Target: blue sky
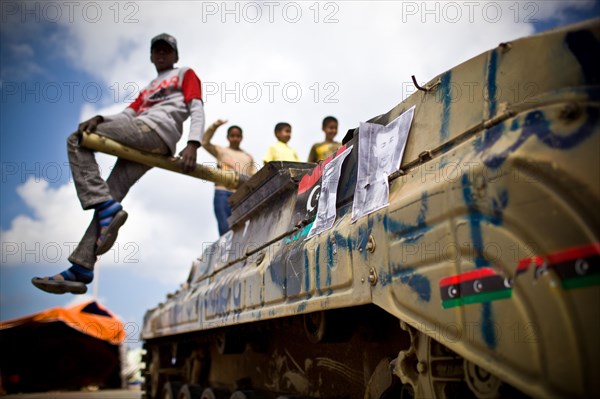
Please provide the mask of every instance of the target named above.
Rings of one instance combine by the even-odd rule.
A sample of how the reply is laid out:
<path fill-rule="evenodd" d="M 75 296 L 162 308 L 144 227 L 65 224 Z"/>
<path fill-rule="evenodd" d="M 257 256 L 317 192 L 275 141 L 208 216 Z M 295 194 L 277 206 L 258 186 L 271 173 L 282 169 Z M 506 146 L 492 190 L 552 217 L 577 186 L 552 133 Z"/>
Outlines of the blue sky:
<path fill-rule="evenodd" d="M 47 308 L 72 303 L 77 297 L 46 295 L 30 284 L 31 276 L 53 274 L 65 269 L 70 245 L 78 240 L 90 215 L 77 207 L 67 162 L 65 139 L 83 119 L 100 112 L 117 112 L 126 105 L 127 97 L 152 78 L 154 73 L 148 58 L 150 37 L 165 30 L 180 38 L 181 62 L 194 67 L 212 89 L 258 82 L 264 88 L 264 82 L 292 83 L 303 89 L 304 97 L 296 103 L 277 91 L 273 101 L 254 101 L 242 92 L 241 99 L 217 93 L 206 102 L 207 122 L 224 117 L 246 128 L 244 147 L 259 161 L 272 139 L 272 126 L 281 119 L 292 122 L 294 134 L 291 144 L 305 158 L 312 143 L 321 139 L 320 120 L 329 113 L 340 118 L 340 138 L 345 131 L 374 116 L 386 112 L 408 94 L 406 88 L 412 74 L 425 81 L 501 42 L 600 15 L 599 2 L 541 2 L 539 9 L 526 8 L 526 3 L 502 3 L 507 17 L 497 23 L 484 19 L 454 24 L 421 19 L 396 4 L 356 2 L 335 4 L 337 8 L 322 8 L 319 16 L 303 4 L 304 19 L 295 24 L 287 19 L 254 23 L 242 14 L 241 21 L 231 21 L 226 14 L 213 14 L 208 2 L 177 2 L 168 6 L 159 2 L 128 2 L 130 9 L 122 3 L 118 15 L 107 4 L 98 20 L 95 14 L 72 14 L 72 21 L 59 1 L 54 9 L 41 3 L 2 2 L 0 56 L 1 105 L 0 122 L 2 262 L 0 266 L 0 320 L 17 317 Z M 130 218 L 122 244 L 100 262 L 97 291 L 100 301 L 137 329 L 145 310 L 154 306 L 184 281 L 193 259 L 201 254 L 202 247 L 218 238 L 212 210 L 212 185 L 154 169 L 123 204 L 138 215 L 138 219 Z M 108 170 L 113 160 L 100 156 L 102 170 Z M 339 22 L 329 25 L 321 23 L 328 14 Z M 203 152 L 200 162 L 210 162 L 212 158 Z M 83 2 L 78 10 L 93 11 Z M 536 21 L 524 19 L 533 11 Z M 422 54 L 424 45 L 434 54 Z M 214 140 L 224 146 L 223 136 Z M 472 28 L 482 33 L 473 37 Z"/>

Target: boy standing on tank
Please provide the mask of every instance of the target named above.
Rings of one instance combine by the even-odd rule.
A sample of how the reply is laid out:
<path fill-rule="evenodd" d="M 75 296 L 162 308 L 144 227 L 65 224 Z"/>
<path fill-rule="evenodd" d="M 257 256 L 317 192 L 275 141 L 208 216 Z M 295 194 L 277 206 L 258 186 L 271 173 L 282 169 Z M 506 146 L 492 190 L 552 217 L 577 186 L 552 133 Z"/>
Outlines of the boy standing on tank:
<path fill-rule="evenodd" d="M 289 161 L 300 162 L 300 159 L 296 151 L 287 144 L 291 138 L 291 125 L 285 122 L 281 122 L 276 124 L 274 131 L 278 141 L 269 147 L 263 159 L 265 163 L 273 161 Z"/>
<path fill-rule="evenodd" d="M 256 173 L 257 169 L 252 156 L 239 147 L 243 138 L 243 131 L 239 126 L 233 125 L 227 129 L 227 139 L 229 143 L 229 147 L 222 147 L 211 143 L 212 138 L 217 129 L 228 121 L 219 119 L 212 124 L 206 129 L 202 142 L 202 146 L 212 155 L 217 159 L 218 167 L 224 171 L 231 170 L 236 171 L 242 175 L 250 176 Z M 231 214 L 231 208 L 228 202 L 228 198 L 236 191 L 219 184 L 215 184 L 214 211 L 218 223 L 219 235 L 223 235 L 229 228 L 227 219 Z"/>
<path fill-rule="evenodd" d="M 314 144 L 311 149 L 309 154 L 308 161 L 314 163 L 321 161 L 331 154 L 338 150 L 342 144 L 338 142 L 334 141 L 334 139 L 338 131 L 338 120 L 332 116 L 326 116 L 322 122 L 322 129 L 325 135 L 325 141 L 323 142 Z"/>
<path fill-rule="evenodd" d="M 151 167 L 119 158 L 107 180 L 102 179 L 93 151 L 80 145 L 82 132 L 99 130 L 98 134 L 112 139 L 132 148 L 163 155 L 173 155 L 177 143 L 182 136 L 182 123 L 191 116 L 191 122 L 187 145 L 181 153 L 183 171 L 189 173 L 195 169 L 197 151 L 204 132 L 204 114 L 200 81 L 191 68 L 173 68 L 178 59 L 177 41 L 172 35 L 160 34 L 151 40 L 150 59 L 159 74 L 122 113 L 106 116 L 98 115 L 80 124 L 77 131 L 68 137 L 67 144 L 70 165 L 77 194 L 84 210 L 94 209 L 94 217 L 77 247 L 69 257 L 72 267 L 51 277 L 34 277 L 31 282 L 42 291 L 58 294 L 69 293 L 82 294 L 87 291 L 87 286 L 93 279 L 93 270 L 98 256 L 107 252 L 115 242 L 119 228 L 126 222 L 127 214 L 120 203 L 131 187 Z"/>

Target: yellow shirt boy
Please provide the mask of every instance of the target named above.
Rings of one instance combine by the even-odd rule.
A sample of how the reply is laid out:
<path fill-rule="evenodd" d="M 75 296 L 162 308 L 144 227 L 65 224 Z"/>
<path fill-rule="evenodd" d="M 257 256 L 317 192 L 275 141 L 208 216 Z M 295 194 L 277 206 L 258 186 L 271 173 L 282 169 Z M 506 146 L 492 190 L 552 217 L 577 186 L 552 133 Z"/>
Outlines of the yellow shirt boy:
<path fill-rule="evenodd" d="M 291 161 L 300 162 L 300 159 L 296 151 L 287 144 L 291 138 L 291 125 L 282 121 L 275 126 L 275 134 L 278 140 L 279 141 L 269 147 L 266 154 L 263 159 L 265 163 L 273 161 Z"/>

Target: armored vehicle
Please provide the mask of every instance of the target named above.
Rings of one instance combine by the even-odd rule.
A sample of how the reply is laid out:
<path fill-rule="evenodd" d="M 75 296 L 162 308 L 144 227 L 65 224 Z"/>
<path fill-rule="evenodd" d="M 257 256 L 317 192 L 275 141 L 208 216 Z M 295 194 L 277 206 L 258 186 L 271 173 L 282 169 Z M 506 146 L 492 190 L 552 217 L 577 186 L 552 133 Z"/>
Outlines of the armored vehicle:
<path fill-rule="evenodd" d="M 600 393 L 600 121 L 600 20 L 594 20 L 502 44 L 432 79 L 393 109 L 348 132 L 342 148 L 320 164 L 274 162 L 266 165 L 232 195 L 231 229 L 194 261 L 187 281 L 158 306 L 146 312 L 142 334 L 145 350 L 145 394 L 147 398 L 392 398 L 598 397 Z M 399 161 L 373 162 L 369 146 L 378 146 L 377 134 L 390 131 L 403 146 L 391 156 Z M 386 171 L 380 194 L 374 190 Z"/>

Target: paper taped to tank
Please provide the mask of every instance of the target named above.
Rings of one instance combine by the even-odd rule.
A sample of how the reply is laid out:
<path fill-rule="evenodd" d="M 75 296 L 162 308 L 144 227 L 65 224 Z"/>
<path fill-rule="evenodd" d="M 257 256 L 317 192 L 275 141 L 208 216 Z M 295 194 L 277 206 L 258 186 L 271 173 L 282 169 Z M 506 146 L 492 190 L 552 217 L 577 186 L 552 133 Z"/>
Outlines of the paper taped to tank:
<path fill-rule="evenodd" d="M 340 178 L 342 165 L 344 160 L 351 151 L 353 146 L 350 146 L 332 160 L 324 167 L 320 194 L 319 194 L 317 214 L 314 222 L 307 236 L 308 239 L 317 234 L 319 234 L 333 227 L 336 216 L 336 212 L 337 190 Z"/>
<path fill-rule="evenodd" d="M 359 145 L 357 179 L 352 212 L 352 223 L 363 216 L 389 205 L 389 192 L 388 175 L 399 169 L 406 145 L 414 113 L 415 105 L 398 117 L 385 126 L 373 123 L 361 123 L 359 129 Z"/>

